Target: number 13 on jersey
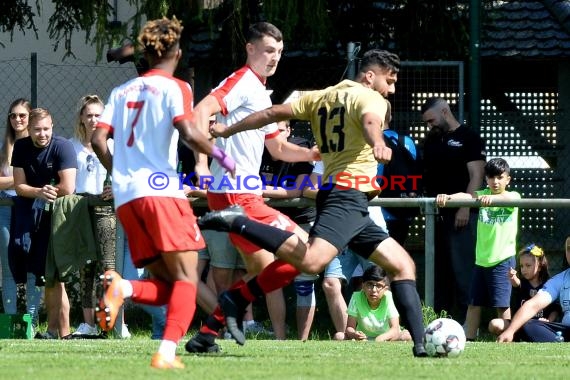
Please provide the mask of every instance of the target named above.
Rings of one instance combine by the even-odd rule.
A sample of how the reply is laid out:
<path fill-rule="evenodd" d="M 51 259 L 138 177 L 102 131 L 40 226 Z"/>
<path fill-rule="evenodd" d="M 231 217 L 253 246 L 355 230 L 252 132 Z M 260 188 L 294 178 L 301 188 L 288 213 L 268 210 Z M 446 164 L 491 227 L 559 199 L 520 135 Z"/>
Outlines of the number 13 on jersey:
<path fill-rule="evenodd" d="M 327 112 L 326 107 L 322 107 L 317 111 L 320 118 L 319 128 L 320 136 L 322 142 L 319 148 L 321 153 L 339 152 L 344 150 L 345 146 L 345 135 L 343 130 L 345 125 L 345 107 L 336 107 Z"/>

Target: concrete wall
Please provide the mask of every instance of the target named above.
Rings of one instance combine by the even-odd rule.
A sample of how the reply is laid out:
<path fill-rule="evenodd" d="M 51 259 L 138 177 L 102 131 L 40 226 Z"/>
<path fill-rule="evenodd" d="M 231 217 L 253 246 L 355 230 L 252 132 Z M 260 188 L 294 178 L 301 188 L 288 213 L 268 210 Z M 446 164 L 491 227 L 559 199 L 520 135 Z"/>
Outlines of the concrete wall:
<path fill-rule="evenodd" d="M 49 17 L 53 14 L 54 4 L 50 1 L 42 1 L 41 17 L 37 17 L 35 21 L 38 28 L 38 39 L 32 31 L 21 32 L 15 30 L 12 42 L 8 33 L 0 33 L 0 41 L 6 46 L 0 50 L 0 116 L 5 120 L 9 105 L 16 97 L 32 98 L 32 83 L 37 89 L 37 106 L 48 108 L 53 115 L 56 133 L 69 137 L 75 120 L 77 104 L 80 97 L 86 94 L 97 94 L 106 100 L 113 87 L 137 75 L 134 65 L 130 63 L 120 65 L 116 63 L 107 64 L 104 55 L 101 62 L 96 63 L 96 52 L 94 46 L 85 42 L 85 32 L 75 31 L 71 47 L 76 58 L 64 58 L 65 52 L 61 42 L 58 50 L 54 51 L 55 42 L 48 38 L 47 28 Z M 125 0 L 117 2 L 117 19 L 124 22 L 134 13 Z M 37 53 L 37 83 L 32 81 L 31 57 L 32 53 Z M 0 134 L 4 135 L 5 121 L 0 126 Z"/>

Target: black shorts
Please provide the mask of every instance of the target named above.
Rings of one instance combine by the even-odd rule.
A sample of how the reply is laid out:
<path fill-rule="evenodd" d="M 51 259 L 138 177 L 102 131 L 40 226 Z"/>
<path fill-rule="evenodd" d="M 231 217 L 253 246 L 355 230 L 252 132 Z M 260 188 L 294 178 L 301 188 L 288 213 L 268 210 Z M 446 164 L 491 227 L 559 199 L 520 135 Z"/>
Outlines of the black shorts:
<path fill-rule="evenodd" d="M 366 194 L 354 189 L 341 189 L 334 187 L 331 189 L 319 190 L 316 201 L 317 215 L 315 222 L 310 232 L 310 237 L 316 237 L 324 239 L 336 247 L 340 253 L 347 245 L 352 251 L 365 258 L 369 257 L 380 243 L 390 236 L 369 217 L 368 206 L 368 198 Z"/>

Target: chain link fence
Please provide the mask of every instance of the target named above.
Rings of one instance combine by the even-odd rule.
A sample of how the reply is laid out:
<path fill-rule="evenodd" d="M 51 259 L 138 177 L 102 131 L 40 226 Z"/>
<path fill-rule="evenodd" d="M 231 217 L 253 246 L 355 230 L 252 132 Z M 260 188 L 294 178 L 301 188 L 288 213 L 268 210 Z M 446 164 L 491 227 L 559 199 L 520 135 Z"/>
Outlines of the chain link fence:
<path fill-rule="evenodd" d="M 510 189 L 520 192 L 523 198 L 570 198 L 570 192 L 565 185 L 570 172 L 563 163 L 569 158 L 564 141 L 570 137 L 569 128 L 563 121 L 564 113 L 558 103 L 558 89 L 522 91 L 524 84 L 518 83 L 518 89 L 481 100 L 481 124 L 473 127 L 480 131 L 482 137 L 486 142 L 488 158 L 499 157 L 505 158 L 512 168 Z M 402 61 L 395 93 L 390 98 L 393 116 L 391 128 L 401 133 L 407 133 L 414 138 L 420 149 L 428 129 L 421 119 L 420 109 L 426 98 L 438 96 L 446 99 L 458 120 L 466 122 L 468 118 L 465 105 L 465 75 L 463 62 L 420 62 Z M 551 267 L 555 273 L 565 267 L 564 240 L 568 234 L 564 221 L 569 217 L 567 208 L 546 209 L 522 208 L 519 233 L 517 240 L 522 247 L 532 241 L 544 247 L 549 256 Z M 341 78 L 345 66 L 335 66 L 323 71 L 311 71 L 311 75 L 305 76 L 307 82 L 303 85 L 303 90 L 321 88 L 323 82 L 334 84 Z M 425 218 L 420 216 L 414 221 L 410 233 L 408 248 L 418 254 L 414 256 L 421 266 L 424 238 Z M 304 124 L 295 133 L 305 137 L 310 136 L 310 126 Z M 319 75 L 327 75 L 326 79 L 320 78 Z M 311 83 L 321 84 L 312 88 Z"/>
<path fill-rule="evenodd" d="M 564 164 L 567 159 L 566 141 L 569 127 L 562 122 L 564 114 L 559 105 L 558 89 L 523 92 L 524 85 L 519 83 L 518 90 L 483 99 L 481 103 L 481 125 L 477 127 L 486 141 L 488 157 L 505 157 L 513 167 L 511 189 L 519 191 L 524 198 L 570 198 L 570 193 L 565 184 L 570 173 Z M 0 84 L 4 90 L 0 94 L 0 101 L 7 113 L 7 107 L 15 98 L 24 97 L 33 101 L 35 106 L 45 107 L 53 114 L 56 133 L 65 137 L 71 137 L 79 98 L 87 94 L 97 94 L 106 100 L 113 87 L 137 75 L 134 65 L 113 63 L 97 64 L 77 60 L 59 64 L 44 62 L 42 57 L 33 56 L 0 61 Z M 422 123 L 419 109 L 427 97 L 440 96 L 448 100 L 453 112 L 459 120 L 468 120 L 464 107 L 464 68 L 462 62 L 403 62 L 398 78 L 396 93 L 391 97 L 393 117 L 392 128 L 399 132 L 409 133 L 421 145 L 427 131 L 426 125 Z M 521 246 L 533 241 L 545 248 L 555 272 L 565 266 L 563 244 L 566 237 L 565 221 L 569 216 L 566 208 L 549 209 L 521 209 L 520 231 L 517 239 Z M 311 70 L 308 76 L 301 67 L 295 68 L 297 75 L 275 77 L 269 82 L 282 87 L 276 80 L 299 84 L 299 89 L 305 90 L 323 88 L 323 83 L 335 84 L 344 76 L 346 66 L 336 60 L 325 68 Z M 424 240 L 424 217 L 418 217 L 412 227 L 409 247 L 421 268 Z M 306 125 L 295 129 L 293 133 L 310 137 L 310 126 Z"/>
<path fill-rule="evenodd" d="M 0 103 L 7 114 L 9 105 L 14 99 L 22 97 L 30 100 L 34 107 L 47 108 L 53 116 L 54 128 L 54 133 L 68 138 L 73 135 L 73 128 L 77 115 L 79 98 L 88 94 L 97 94 L 105 101 L 114 87 L 137 75 L 135 67 L 131 64 L 121 65 L 117 63 L 98 64 L 69 59 L 64 63 L 55 64 L 46 62 L 34 54 L 29 57 L 0 61 L 0 86 L 4 89 L 0 94 Z M 6 125 L 2 123 L 2 137 Z"/>

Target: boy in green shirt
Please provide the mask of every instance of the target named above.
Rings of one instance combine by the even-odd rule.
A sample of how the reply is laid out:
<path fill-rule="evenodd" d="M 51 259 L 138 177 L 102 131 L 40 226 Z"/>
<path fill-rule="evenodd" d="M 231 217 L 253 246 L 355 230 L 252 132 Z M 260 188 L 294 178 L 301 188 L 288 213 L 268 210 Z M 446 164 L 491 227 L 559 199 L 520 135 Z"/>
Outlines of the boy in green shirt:
<path fill-rule="evenodd" d="M 399 314 L 394 303 L 392 294 L 388 285 L 388 280 L 384 271 L 376 265 L 372 265 L 364 271 L 362 278 L 363 281 L 362 290 L 354 292 L 349 303 L 348 310 L 348 317 L 345 335 L 345 339 L 350 340 L 373 340 L 378 341 L 411 340 L 411 336 L 407 330 L 401 331 L 399 321 Z"/>
<path fill-rule="evenodd" d="M 488 187 L 473 194 L 459 193 L 449 195 L 440 193 L 435 200 L 439 207 L 444 207 L 447 200 L 477 198 L 484 207 L 480 207 L 477 228 L 476 261 L 471 286 L 470 303 L 467 311 L 466 322 L 466 340 L 474 340 L 479 326 L 482 307 L 492 307 L 496 308 L 498 318 L 510 319 L 511 314 L 510 309 L 511 287 L 508 276 L 510 268 L 515 267 L 516 245 L 516 237 L 518 229 L 518 207 L 491 207 L 494 200 L 507 200 L 520 199 L 520 193 L 505 190 L 511 180 L 509 164 L 504 159 L 496 158 L 488 161 L 485 167 L 485 176 Z"/>

